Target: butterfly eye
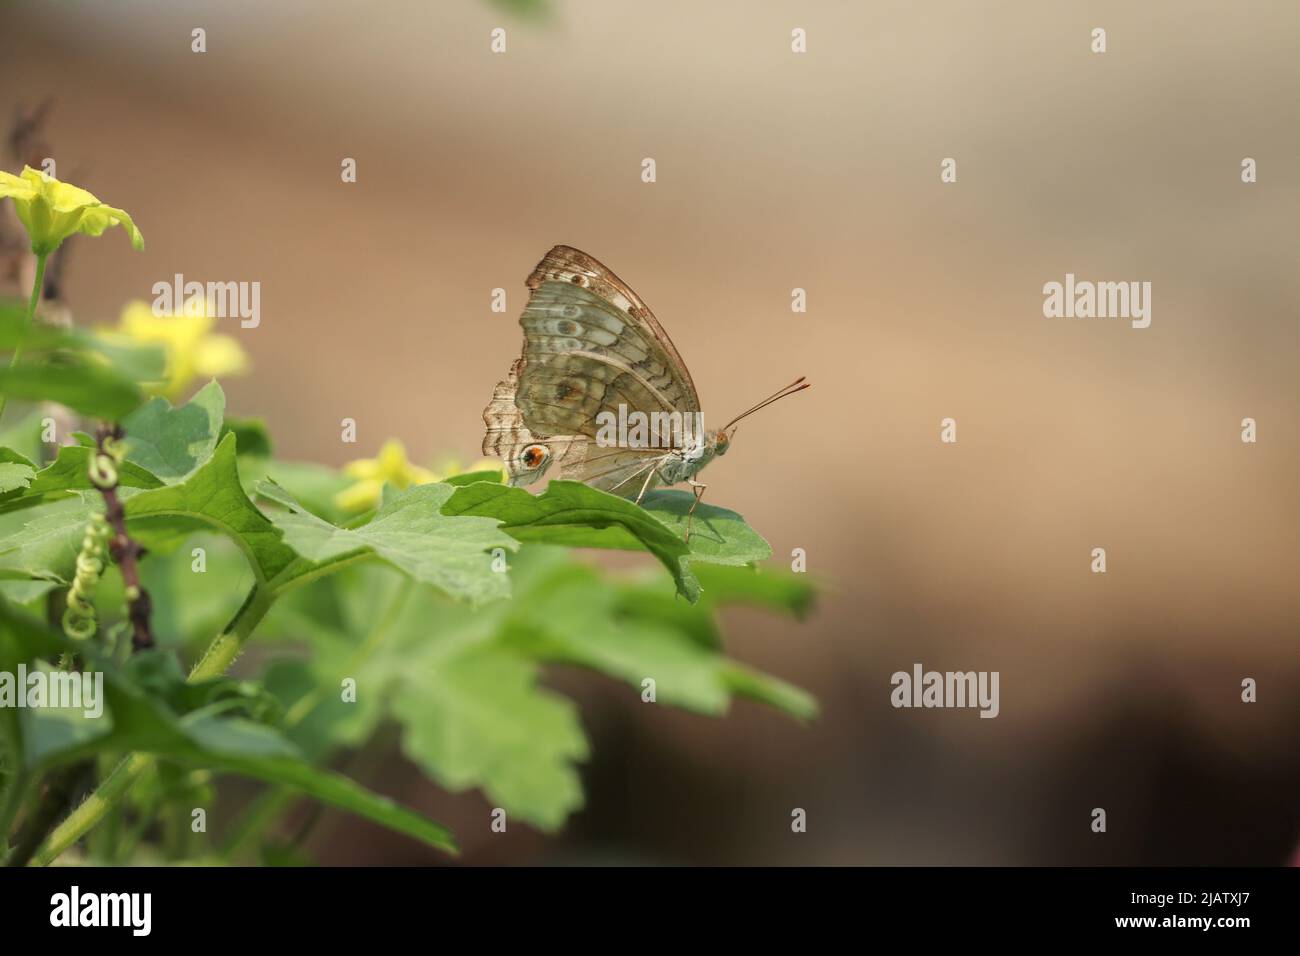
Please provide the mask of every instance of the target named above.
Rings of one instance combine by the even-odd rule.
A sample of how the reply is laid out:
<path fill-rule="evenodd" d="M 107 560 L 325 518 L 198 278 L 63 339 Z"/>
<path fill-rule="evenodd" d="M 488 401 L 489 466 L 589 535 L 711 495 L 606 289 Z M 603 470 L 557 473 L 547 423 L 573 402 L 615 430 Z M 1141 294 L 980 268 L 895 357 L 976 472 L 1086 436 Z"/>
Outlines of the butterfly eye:
<path fill-rule="evenodd" d="M 535 444 L 529 446 L 523 451 L 522 458 L 524 464 L 528 469 L 533 470 L 538 468 L 546 461 L 549 456 L 549 450 L 544 446 Z"/>

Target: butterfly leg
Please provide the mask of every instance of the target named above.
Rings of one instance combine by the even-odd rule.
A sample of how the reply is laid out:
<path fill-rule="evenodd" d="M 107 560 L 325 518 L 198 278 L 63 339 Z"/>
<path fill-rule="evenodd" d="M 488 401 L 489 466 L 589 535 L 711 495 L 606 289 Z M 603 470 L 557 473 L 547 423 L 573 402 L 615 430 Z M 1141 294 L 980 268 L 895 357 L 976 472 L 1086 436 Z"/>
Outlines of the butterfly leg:
<path fill-rule="evenodd" d="M 635 503 L 640 505 L 648 489 L 650 483 L 656 473 L 653 463 L 648 469 L 648 473 L 637 497 Z"/>
<path fill-rule="evenodd" d="M 708 485 L 696 481 L 692 478 L 687 480 L 694 494 L 694 500 L 687 516 L 687 526 L 685 534 L 685 542 L 689 544 L 693 515 Z"/>

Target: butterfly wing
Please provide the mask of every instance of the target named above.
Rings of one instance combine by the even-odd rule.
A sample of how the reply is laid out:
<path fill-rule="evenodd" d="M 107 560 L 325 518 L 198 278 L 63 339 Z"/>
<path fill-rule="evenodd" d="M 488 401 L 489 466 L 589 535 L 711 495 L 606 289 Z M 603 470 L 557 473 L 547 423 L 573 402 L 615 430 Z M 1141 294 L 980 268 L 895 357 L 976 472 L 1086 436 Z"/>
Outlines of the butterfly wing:
<path fill-rule="evenodd" d="M 483 455 L 501 457 L 511 486 L 523 486 L 535 482 L 557 460 L 565 470 L 580 467 L 585 456 L 586 436 L 537 436 L 525 425 L 523 415 L 516 403 L 518 375 L 525 361 L 521 357 L 513 364 L 507 377 L 495 387 L 492 400 L 483 413 L 486 431 L 482 446 Z M 526 459 L 527 450 L 539 444 L 548 450 L 541 464 L 530 464 Z"/>
<path fill-rule="evenodd" d="M 561 477 L 584 481 L 596 487 L 633 497 L 658 482 L 653 468 L 665 457 L 663 449 L 596 446 L 597 416 L 604 411 L 618 416 L 618 407 L 649 413 L 658 411 L 692 413 L 699 411 L 698 394 L 682 359 L 655 316 L 623 280 L 591 256 L 567 246 L 556 246 L 542 259 L 526 282 L 532 292 L 519 321 L 525 332 L 523 353 L 506 380 L 499 384 L 484 417 L 488 428 L 484 453 L 501 455 L 513 484 L 528 484 L 538 479 L 555 460 L 561 462 Z M 536 444 L 544 445 L 549 451 L 540 468 L 529 467 L 524 451 Z"/>
<path fill-rule="evenodd" d="M 620 403 L 639 411 L 697 412 L 700 408 L 698 396 L 684 361 L 653 313 L 626 283 L 592 256 L 567 246 L 556 246 L 538 263 L 526 283 L 532 292 L 519 321 L 525 332 L 525 367 L 521 370 L 519 400 L 530 427 L 544 431 L 543 422 L 555 433 L 581 433 L 595 436 L 595 413 L 604 410 L 616 412 Z"/>
<path fill-rule="evenodd" d="M 595 487 L 630 497 L 658 484 L 658 477 L 651 472 L 663 459 L 663 452 L 657 449 L 603 448 L 586 436 L 545 436 L 534 434 L 527 426 L 515 400 L 521 359 L 516 362 L 507 378 L 496 386 L 492 401 L 483 413 L 487 429 L 482 447 L 483 454 L 500 456 L 505 466 L 510 485 L 516 487 L 529 485 L 540 479 L 550 467 L 558 462 L 561 478 L 583 481 Z M 544 449 L 539 460 L 529 461 L 530 453 L 536 455 L 539 448 Z"/>

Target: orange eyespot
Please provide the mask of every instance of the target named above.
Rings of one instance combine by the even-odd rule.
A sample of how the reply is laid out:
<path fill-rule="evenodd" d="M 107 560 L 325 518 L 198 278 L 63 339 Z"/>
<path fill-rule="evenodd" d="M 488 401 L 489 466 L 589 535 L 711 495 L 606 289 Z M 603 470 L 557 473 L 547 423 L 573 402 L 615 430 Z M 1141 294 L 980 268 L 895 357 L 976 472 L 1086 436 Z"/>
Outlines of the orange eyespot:
<path fill-rule="evenodd" d="M 539 468 L 546 460 L 549 456 L 549 450 L 544 446 L 535 444 L 527 447 L 522 454 L 522 460 L 525 466 L 531 470 Z"/>

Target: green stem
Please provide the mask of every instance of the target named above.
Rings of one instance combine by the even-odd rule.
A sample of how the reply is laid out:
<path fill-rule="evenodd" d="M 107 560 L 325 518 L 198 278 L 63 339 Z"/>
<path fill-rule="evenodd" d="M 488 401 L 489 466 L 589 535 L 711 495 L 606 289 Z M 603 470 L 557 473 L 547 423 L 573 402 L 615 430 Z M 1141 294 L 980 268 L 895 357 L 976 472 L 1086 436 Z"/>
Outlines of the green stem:
<path fill-rule="evenodd" d="M 27 795 L 31 782 L 31 776 L 24 770 L 16 768 L 0 801 L 0 857 L 7 858 L 9 853 L 8 846 L 8 834 Z"/>
<path fill-rule="evenodd" d="M 221 676 L 239 655 L 252 632 L 268 612 L 277 594 L 264 585 L 255 585 L 245 602 L 231 623 L 210 645 L 190 673 L 188 681 L 193 683 Z"/>
<path fill-rule="evenodd" d="M 95 791 L 55 829 L 34 856 L 33 864 L 46 867 L 101 821 L 145 772 L 156 763 L 156 758 L 150 754 L 134 753 L 122 760 Z M 231 623 L 212 643 L 190 673 L 188 680 L 193 683 L 219 676 L 233 663 L 254 629 L 266 614 L 274 600 L 274 593 L 264 586 L 256 585 Z"/>
<path fill-rule="evenodd" d="M 228 860 L 241 850 L 244 845 L 263 831 L 286 809 L 292 805 L 297 796 L 293 791 L 279 787 L 273 787 L 262 792 L 247 806 L 225 839 L 218 853 L 222 858 Z"/>
<path fill-rule="evenodd" d="M 90 777 L 94 762 L 89 759 L 62 768 L 50 775 L 46 783 L 40 788 L 37 801 L 27 814 L 13 849 L 5 861 L 5 867 L 21 867 L 26 865 L 50 829 L 70 804 L 85 780 Z"/>
<path fill-rule="evenodd" d="M 9 369 L 12 370 L 16 365 L 21 354 L 23 340 L 33 323 L 37 306 L 42 293 L 47 256 L 43 254 L 37 256 L 37 264 L 35 277 L 24 324 L 10 360 Z M 2 418 L 7 402 L 7 395 L 0 393 L 0 418 Z"/>
<path fill-rule="evenodd" d="M 364 641 L 357 647 L 338 676 L 338 680 L 355 673 L 383 643 L 398 619 L 407 601 L 414 590 L 414 581 L 405 577 L 400 583 L 382 618 L 378 621 Z M 300 697 L 285 714 L 284 724 L 287 728 L 295 726 L 308 716 L 324 699 L 328 687 L 337 686 L 337 680 L 330 685 L 322 684 Z"/>
<path fill-rule="evenodd" d="M 299 796 L 295 793 L 280 786 L 266 791 L 253 801 L 233 828 L 221 850 L 222 857 L 228 859 L 275 821 Z M 403 579 L 399 584 L 382 617 L 350 657 L 338 678 L 355 673 L 384 642 L 415 589 L 413 579 Z M 283 724 L 287 729 L 298 725 L 323 701 L 323 684 L 299 698 L 285 714 Z"/>

